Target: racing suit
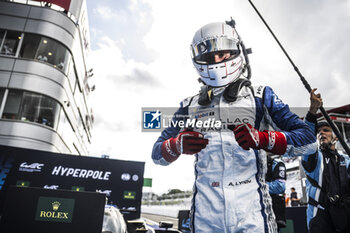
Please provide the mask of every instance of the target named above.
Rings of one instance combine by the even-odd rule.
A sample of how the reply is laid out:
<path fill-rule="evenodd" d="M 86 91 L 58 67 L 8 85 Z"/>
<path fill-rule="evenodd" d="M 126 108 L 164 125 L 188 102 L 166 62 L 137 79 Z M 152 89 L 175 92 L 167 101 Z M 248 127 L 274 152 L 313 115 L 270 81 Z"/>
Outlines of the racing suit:
<path fill-rule="evenodd" d="M 273 159 L 269 156 L 267 158 L 267 168 L 266 181 L 268 185 L 270 195 L 272 199 L 272 205 L 275 216 L 278 229 L 286 227 L 285 206 L 285 199 L 284 195 L 286 186 L 285 187 L 286 179 L 286 167 L 282 160 L 277 158 Z"/>
<path fill-rule="evenodd" d="M 302 163 L 307 177 L 306 186 L 308 195 L 307 220 L 307 224 L 310 232 L 324 233 L 329 232 L 350 232 L 350 160 L 348 156 L 340 154 L 335 150 L 325 149 L 318 149 L 316 153 L 309 155 L 303 156 Z M 315 131 L 316 120 L 316 116 L 308 113 L 304 121 Z"/>
<path fill-rule="evenodd" d="M 286 105 L 276 96 L 271 88 L 261 86 L 253 88 L 245 86 L 239 90 L 236 101 L 228 102 L 223 95 L 224 87 L 213 89 L 214 96 L 210 104 L 204 106 L 198 104 L 198 95 L 186 99 L 182 101 L 179 108 L 172 118 L 174 122 L 184 120 L 184 115 L 188 115 L 188 119 L 204 120 L 213 119 L 219 120 L 223 123 L 220 128 L 211 127 L 205 128 L 194 127 L 192 130 L 200 132 L 209 140 L 209 144 L 196 155 L 195 170 L 195 179 L 191 211 L 191 226 L 192 232 L 228 232 L 277 232 L 277 227 L 272 209 L 271 200 L 265 180 L 266 168 L 266 154 L 264 150 L 242 149 L 236 141 L 233 132 L 226 126 L 248 123 L 260 130 L 268 129 L 269 125 L 275 129 L 283 132 L 287 142 L 287 153 L 294 156 L 310 153 L 314 153 L 317 148 L 316 139 L 309 127 L 294 114 L 290 112 L 288 105 Z M 161 148 L 164 141 L 172 137 L 176 137 L 181 130 L 178 124 L 165 129 L 154 145 L 152 153 L 152 159 L 156 164 L 165 165 L 171 164 L 162 155 Z"/>

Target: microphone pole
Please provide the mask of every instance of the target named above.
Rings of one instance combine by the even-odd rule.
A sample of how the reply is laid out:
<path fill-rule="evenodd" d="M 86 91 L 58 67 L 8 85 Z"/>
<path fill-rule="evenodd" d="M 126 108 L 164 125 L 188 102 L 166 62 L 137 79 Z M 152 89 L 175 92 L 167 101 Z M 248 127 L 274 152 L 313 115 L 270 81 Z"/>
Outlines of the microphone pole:
<path fill-rule="evenodd" d="M 309 84 L 305 78 L 301 73 L 298 68 L 294 63 L 282 45 L 269 26 L 260 13 L 252 2 L 251 0 L 248 0 L 249 2 L 256 12 L 276 41 L 290 62 L 300 78 L 300 79 L 305 87 L 309 93 L 313 90 L 312 89 Z M 325 109 L 321 105 L 320 110 L 321 112 L 337 137 L 342 146 L 348 155 L 350 155 L 350 151 L 349 147 L 341 135 L 338 129 L 330 118 L 328 114 Z"/>

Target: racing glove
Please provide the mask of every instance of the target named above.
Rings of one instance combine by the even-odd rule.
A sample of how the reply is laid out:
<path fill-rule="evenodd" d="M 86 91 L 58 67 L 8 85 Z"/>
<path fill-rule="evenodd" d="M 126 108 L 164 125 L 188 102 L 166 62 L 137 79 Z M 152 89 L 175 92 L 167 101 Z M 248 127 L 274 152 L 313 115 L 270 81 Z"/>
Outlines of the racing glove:
<path fill-rule="evenodd" d="M 241 124 L 235 127 L 233 130 L 236 140 L 241 147 L 246 150 L 249 150 L 249 148 L 258 149 L 263 149 L 266 151 L 271 152 L 275 154 L 281 155 L 285 153 L 287 148 L 287 143 L 285 135 L 282 132 L 265 130 L 261 132 L 256 129 L 248 123 L 246 124 Z"/>
<path fill-rule="evenodd" d="M 162 143 L 162 147 L 161 149 L 163 157 L 166 161 L 171 162 L 175 161 L 179 156 L 181 154 L 195 154 L 199 152 L 203 149 L 205 148 L 208 143 L 208 139 L 205 139 L 203 135 L 200 133 L 192 131 L 187 130 L 177 134 L 179 135 L 175 138 L 171 138 L 167 140 Z"/>

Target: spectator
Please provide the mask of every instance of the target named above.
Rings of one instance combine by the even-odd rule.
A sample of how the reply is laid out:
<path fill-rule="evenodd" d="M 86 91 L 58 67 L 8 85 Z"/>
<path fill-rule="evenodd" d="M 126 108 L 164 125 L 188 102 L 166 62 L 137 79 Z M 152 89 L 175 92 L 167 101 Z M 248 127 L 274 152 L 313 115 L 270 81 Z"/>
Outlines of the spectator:
<path fill-rule="evenodd" d="M 62 61 L 56 66 L 60 69 L 63 70 L 64 66 L 64 62 Z"/>
<path fill-rule="evenodd" d="M 180 107 L 174 115 L 171 125 L 163 131 L 153 147 L 152 158 L 155 163 L 163 166 L 168 165 L 177 160 L 181 154 L 187 154 L 194 155 L 196 159 L 195 167 L 196 177 L 194 187 L 193 203 L 191 214 L 191 230 L 196 233 L 205 232 L 261 232 L 268 233 L 278 231 L 272 208 L 271 200 L 265 180 L 266 166 L 266 151 L 280 155 L 286 152 L 291 156 L 301 156 L 305 150 L 312 154 L 317 148 L 316 139 L 309 127 L 290 111 L 288 106 L 281 101 L 270 87 L 258 86 L 253 88 L 249 79 L 250 73 L 250 68 L 247 57 L 247 52 L 235 28 L 235 24 L 232 19 L 230 22 L 211 23 L 204 26 L 195 33 L 191 46 L 192 60 L 203 85 L 199 94 L 187 98 L 181 102 Z M 213 127 L 204 127 L 207 121 L 216 123 Z M 268 130 L 271 125 L 276 126 L 276 131 Z M 192 126 L 185 127 L 190 122 L 195 122 Z M 158 174 L 162 177 L 167 174 Z"/>
<path fill-rule="evenodd" d="M 336 141 L 338 140 L 329 124 L 324 121 L 317 122 L 317 111 L 322 105 L 322 99 L 320 94 L 315 94 L 316 88 L 310 94 L 310 107 L 305 120 L 308 125 L 317 133 L 317 137 L 319 144 L 319 148 L 316 153 L 303 156 L 302 162 L 307 178 L 308 207 L 307 208 L 307 222 L 310 233 L 350 232 L 350 160 L 348 155 L 341 154 L 336 150 L 335 145 Z"/>
<path fill-rule="evenodd" d="M 47 62 L 48 60 L 48 58 L 44 55 L 39 55 L 37 58 L 37 60 Z"/>
<path fill-rule="evenodd" d="M 299 206 L 299 203 L 300 199 L 298 197 L 297 192 L 296 192 L 294 187 L 292 187 L 291 190 L 290 199 L 292 208 L 294 206 Z"/>
<path fill-rule="evenodd" d="M 10 45 L 6 44 L 4 44 L 2 50 L 2 54 L 9 55 L 14 55 L 13 49 Z"/>

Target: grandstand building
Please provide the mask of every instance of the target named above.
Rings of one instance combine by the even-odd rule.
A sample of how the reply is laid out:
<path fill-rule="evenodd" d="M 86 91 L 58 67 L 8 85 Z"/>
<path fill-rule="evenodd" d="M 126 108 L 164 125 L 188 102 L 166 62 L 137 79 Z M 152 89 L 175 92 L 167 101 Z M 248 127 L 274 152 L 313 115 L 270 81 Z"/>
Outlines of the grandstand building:
<path fill-rule="evenodd" d="M 91 132 L 93 121 L 92 110 L 88 103 L 89 94 L 94 88 L 89 86 L 88 80 L 92 75 L 92 71 L 87 65 L 86 60 L 89 49 L 89 33 L 86 4 L 85 0 L 53 0 L 43 1 L 21 0 L 0 1 L 0 145 L 41 150 L 61 153 L 81 155 L 89 155 L 88 148 L 91 141 Z"/>

